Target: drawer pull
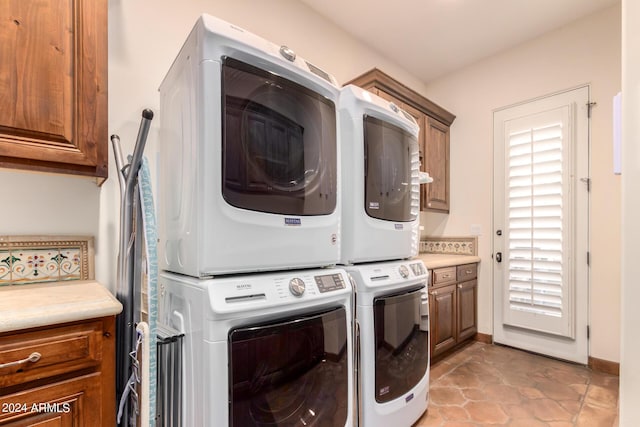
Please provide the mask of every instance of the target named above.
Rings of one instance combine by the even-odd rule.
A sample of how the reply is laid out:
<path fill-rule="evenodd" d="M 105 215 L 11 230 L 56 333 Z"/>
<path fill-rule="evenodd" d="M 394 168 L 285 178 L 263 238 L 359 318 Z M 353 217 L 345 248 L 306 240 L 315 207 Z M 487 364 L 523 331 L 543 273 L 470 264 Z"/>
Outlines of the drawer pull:
<path fill-rule="evenodd" d="M 24 359 L 11 362 L 3 363 L 5 364 L 0 364 L 0 369 L 14 366 L 18 366 L 29 362 L 34 363 L 40 360 L 41 356 L 41 354 L 37 352 L 32 352 L 28 357 Z"/>
<path fill-rule="evenodd" d="M 432 295 L 433 294 L 435 296 L 439 295 L 438 294 L 438 291 L 433 291 Z"/>
<path fill-rule="evenodd" d="M 472 274 L 472 270 L 466 270 L 465 273 L 468 274 Z"/>
<path fill-rule="evenodd" d="M 442 276 L 443 280 L 444 278 L 448 278 L 451 276 L 448 274 L 443 274 Z"/>
<path fill-rule="evenodd" d="M 458 289 L 461 289 L 462 288 L 462 284 L 459 284 L 458 287 Z"/>

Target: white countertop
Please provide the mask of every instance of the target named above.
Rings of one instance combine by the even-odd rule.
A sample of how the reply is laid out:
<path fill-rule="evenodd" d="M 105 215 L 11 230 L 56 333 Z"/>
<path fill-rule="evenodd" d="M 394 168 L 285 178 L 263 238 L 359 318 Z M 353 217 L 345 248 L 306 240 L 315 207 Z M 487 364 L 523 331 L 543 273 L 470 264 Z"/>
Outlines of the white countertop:
<path fill-rule="evenodd" d="M 481 259 L 479 256 L 463 255 L 437 254 L 425 253 L 421 253 L 416 257 L 423 261 L 428 270 L 432 269 L 474 263 L 479 263 Z"/>
<path fill-rule="evenodd" d="M 4 286 L 0 287 L 0 332 L 4 332 L 63 323 L 114 315 L 122 312 L 122 305 L 107 289 L 97 282 L 93 281 L 66 281 L 62 282 Z"/>

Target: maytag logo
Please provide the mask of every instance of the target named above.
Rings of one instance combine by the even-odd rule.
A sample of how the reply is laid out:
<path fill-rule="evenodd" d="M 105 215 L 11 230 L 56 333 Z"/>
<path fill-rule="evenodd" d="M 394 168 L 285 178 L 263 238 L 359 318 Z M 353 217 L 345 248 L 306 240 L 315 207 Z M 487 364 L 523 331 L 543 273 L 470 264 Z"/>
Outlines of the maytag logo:
<path fill-rule="evenodd" d="M 302 219 L 298 218 L 285 217 L 284 220 L 286 226 L 301 226 L 301 220 Z"/>
<path fill-rule="evenodd" d="M 403 224 L 396 224 L 394 225 L 396 230 L 403 230 Z"/>
<path fill-rule="evenodd" d="M 236 284 L 236 289 L 239 290 L 248 290 L 252 288 L 252 285 L 250 284 L 238 284 L 237 286 Z"/>

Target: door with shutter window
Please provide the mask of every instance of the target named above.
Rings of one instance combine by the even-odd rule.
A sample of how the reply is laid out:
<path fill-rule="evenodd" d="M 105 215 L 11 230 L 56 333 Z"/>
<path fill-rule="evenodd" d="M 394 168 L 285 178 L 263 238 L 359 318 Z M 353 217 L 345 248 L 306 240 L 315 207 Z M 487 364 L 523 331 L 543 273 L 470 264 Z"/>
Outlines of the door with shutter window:
<path fill-rule="evenodd" d="M 581 363 L 588 363 L 588 218 L 589 128 L 588 114 L 589 88 L 586 86 L 499 110 L 494 113 L 494 342 Z"/>

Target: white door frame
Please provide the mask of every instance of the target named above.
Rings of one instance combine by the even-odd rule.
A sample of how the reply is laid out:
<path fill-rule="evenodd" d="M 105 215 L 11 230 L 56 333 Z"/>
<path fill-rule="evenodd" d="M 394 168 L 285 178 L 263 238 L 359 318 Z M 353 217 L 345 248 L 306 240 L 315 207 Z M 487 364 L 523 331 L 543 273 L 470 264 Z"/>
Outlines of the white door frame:
<path fill-rule="evenodd" d="M 589 196 L 588 192 L 590 137 L 590 122 L 588 118 L 590 95 L 590 86 L 585 85 L 503 108 L 494 111 L 494 143 L 493 214 L 492 242 L 493 250 L 492 268 L 493 282 L 493 305 L 494 309 L 493 322 L 494 342 L 584 364 L 588 362 L 589 346 L 588 337 L 589 289 L 589 268 L 587 264 L 587 252 L 589 248 Z M 575 285 L 575 298 L 571 303 L 575 312 L 575 321 L 572 339 L 503 324 L 504 263 L 498 263 L 495 256 L 499 252 L 505 252 L 503 247 L 506 243 L 502 237 L 497 235 L 497 230 L 506 227 L 503 210 L 497 209 L 497 199 L 501 198 L 504 206 L 504 125 L 505 121 L 532 114 L 536 111 L 546 111 L 571 104 L 574 115 L 570 122 L 575 127 L 576 153 L 573 157 L 575 164 L 570 183 L 574 195 L 573 250 L 573 258 Z"/>

